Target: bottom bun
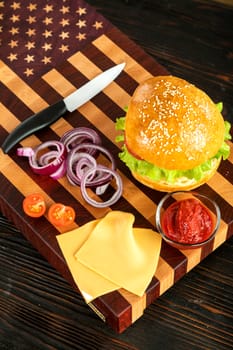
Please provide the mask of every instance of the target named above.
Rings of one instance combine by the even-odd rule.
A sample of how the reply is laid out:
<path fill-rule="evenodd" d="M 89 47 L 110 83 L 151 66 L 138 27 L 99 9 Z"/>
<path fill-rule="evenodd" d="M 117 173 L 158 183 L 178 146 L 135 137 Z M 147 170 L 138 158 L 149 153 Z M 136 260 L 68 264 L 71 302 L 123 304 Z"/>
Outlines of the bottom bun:
<path fill-rule="evenodd" d="M 135 172 L 132 172 L 133 177 L 138 181 L 143 184 L 149 187 L 158 191 L 167 192 L 171 192 L 181 190 L 192 190 L 202 185 L 208 181 L 216 172 L 219 165 L 221 161 L 221 158 L 217 159 L 215 159 L 215 162 L 211 170 L 205 172 L 205 174 L 200 180 L 190 179 L 186 177 L 181 177 L 177 179 L 173 183 L 169 183 L 164 180 L 156 181 L 155 181 L 148 177 L 143 175 L 141 175 Z"/>

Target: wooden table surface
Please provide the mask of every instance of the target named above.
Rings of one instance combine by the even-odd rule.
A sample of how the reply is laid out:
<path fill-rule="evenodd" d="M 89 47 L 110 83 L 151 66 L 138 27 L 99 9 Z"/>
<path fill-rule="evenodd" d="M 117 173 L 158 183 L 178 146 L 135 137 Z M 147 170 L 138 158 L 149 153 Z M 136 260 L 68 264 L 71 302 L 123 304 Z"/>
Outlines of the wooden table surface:
<path fill-rule="evenodd" d="M 211 349 L 215 350 L 230 349 L 233 343 L 233 305 L 232 301 L 233 289 L 233 238 L 229 240 L 203 261 L 145 310 L 144 315 L 123 333 L 118 335 L 100 320 L 98 316 L 86 305 L 82 298 L 40 255 L 14 226 L 1 216 L 0 221 L 0 262 L 1 266 L 0 285 L 0 349 L 124 349 L 140 350 L 155 349 Z M 196 84 L 204 90 L 216 101 L 224 101 L 224 117 L 232 122 L 233 115 L 233 25 L 233 7 L 214 1 L 157 0 L 149 1 L 132 0 L 124 1 L 89 0 L 89 3 L 132 39 L 173 74 L 184 78 Z"/>

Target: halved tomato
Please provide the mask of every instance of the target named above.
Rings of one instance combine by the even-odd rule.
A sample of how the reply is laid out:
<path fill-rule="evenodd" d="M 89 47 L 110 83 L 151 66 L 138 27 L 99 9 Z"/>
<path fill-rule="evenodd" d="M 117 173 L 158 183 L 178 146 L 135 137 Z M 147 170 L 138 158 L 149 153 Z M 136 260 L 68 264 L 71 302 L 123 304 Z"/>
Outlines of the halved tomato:
<path fill-rule="evenodd" d="M 75 218 L 75 212 L 73 208 L 60 203 L 54 203 L 49 209 L 48 214 L 48 218 L 51 223 L 56 226 L 66 226 L 74 222 Z"/>
<path fill-rule="evenodd" d="M 31 217 L 38 218 L 45 214 L 46 208 L 46 206 L 44 198 L 41 194 L 37 193 L 33 193 L 25 197 L 23 201 L 23 209 L 26 214 Z"/>

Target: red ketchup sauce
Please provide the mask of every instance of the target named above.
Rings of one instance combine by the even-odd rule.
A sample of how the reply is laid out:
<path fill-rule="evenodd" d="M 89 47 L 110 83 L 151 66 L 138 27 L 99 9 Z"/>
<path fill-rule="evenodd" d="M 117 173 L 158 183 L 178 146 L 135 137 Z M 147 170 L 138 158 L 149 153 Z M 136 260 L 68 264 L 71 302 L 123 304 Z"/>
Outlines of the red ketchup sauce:
<path fill-rule="evenodd" d="M 162 218 L 162 228 L 168 238 L 175 241 L 182 243 L 186 243 L 190 244 L 199 243 L 204 241 L 208 239 L 212 232 L 214 224 L 213 219 L 209 211 L 199 200 L 191 198 L 177 201 L 170 205 L 165 211 Z"/>

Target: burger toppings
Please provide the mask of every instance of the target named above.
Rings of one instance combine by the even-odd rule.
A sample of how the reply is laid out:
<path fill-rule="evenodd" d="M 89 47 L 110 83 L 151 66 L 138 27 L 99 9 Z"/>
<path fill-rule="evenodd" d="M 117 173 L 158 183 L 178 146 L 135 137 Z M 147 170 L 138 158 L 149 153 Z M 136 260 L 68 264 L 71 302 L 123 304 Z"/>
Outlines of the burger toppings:
<path fill-rule="evenodd" d="M 117 137 L 117 141 L 124 141 L 120 158 L 130 169 L 134 177 L 149 187 L 164 191 L 172 191 L 180 188 L 189 189 L 197 187 L 208 180 L 215 172 L 222 158 L 226 159 L 229 155 L 230 147 L 225 141 L 230 139 L 230 124 L 224 121 L 221 114 L 222 104 L 215 104 L 204 92 L 182 79 L 170 76 L 153 77 L 139 85 L 132 97 L 126 112 L 126 117 L 117 119 L 116 128 L 125 132 Z"/>
<path fill-rule="evenodd" d="M 28 157 L 30 165 L 34 173 L 41 175 L 47 175 L 56 180 L 66 175 L 69 182 L 75 186 L 80 186 L 81 193 L 85 201 L 91 205 L 100 208 L 104 208 L 112 205 L 118 201 L 122 194 L 123 190 L 122 180 L 116 168 L 116 162 L 110 151 L 101 145 L 101 138 L 94 130 L 86 127 L 80 127 L 69 131 L 64 134 L 59 141 L 49 141 L 42 143 L 33 149 L 26 147 L 17 149 L 17 155 Z M 105 194 L 105 200 L 102 199 L 101 201 L 93 199 L 90 192 L 86 189 L 91 187 L 97 196 Z M 113 186 L 113 195 L 111 190 L 107 193 L 109 187 Z"/>
<path fill-rule="evenodd" d="M 34 193 L 25 197 L 23 201 L 23 209 L 25 213 L 26 214 L 31 217 L 36 218 L 43 216 L 46 210 L 46 206 L 45 201 L 42 195 L 38 193 Z"/>

